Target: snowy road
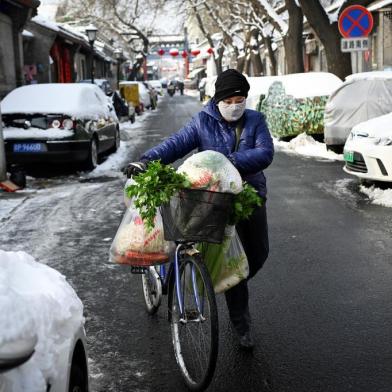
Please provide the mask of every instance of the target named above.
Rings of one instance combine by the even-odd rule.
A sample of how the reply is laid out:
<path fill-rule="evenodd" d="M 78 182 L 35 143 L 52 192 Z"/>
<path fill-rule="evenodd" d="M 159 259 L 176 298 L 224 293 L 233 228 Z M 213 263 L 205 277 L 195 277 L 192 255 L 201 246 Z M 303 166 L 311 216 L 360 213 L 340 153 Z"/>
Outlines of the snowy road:
<path fill-rule="evenodd" d="M 359 184 L 341 170 L 342 162 L 300 156 L 277 151 L 273 165 L 267 171 L 270 192 L 268 201 L 271 251 L 270 257 L 263 271 L 250 283 L 254 333 L 257 345 L 253 355 L 246 355 L 237 349 L 221 295 L 219 299 L 221 343 L 218 368 L 210 391 L 316 391 L 320 392 L 371 391 L 390 391 L 392 359 L 391 341 L 392 255 L 392 210 L 370 204 L 366 196 L 358 192 Z M 10 216 L 0 222 L 0 248 L 6 250 L 25 250 L 37 259 L 54 267 L 66 276 L 84 303 L 93 391 L 185 391 L 171 349 L 169 326 L 165 318 L 165 300 L 157 316 L 151 318 L 145 313 L 142 301 L 139 276 L 132 276 L 127 267 L 108 264 L 108 251 L 123 212 L 122 190 L 123 180 L 118 170 L 126 162 L 137 159 L 140 153 L 183 125 L 201 106 L 194 98 L 175 96 L 160 103 L 160 109 L 135 126 L 122 125 L 122 149 L 89 175 L 85 174 L 29 180 L 30 191 L 23 193 Z"/>

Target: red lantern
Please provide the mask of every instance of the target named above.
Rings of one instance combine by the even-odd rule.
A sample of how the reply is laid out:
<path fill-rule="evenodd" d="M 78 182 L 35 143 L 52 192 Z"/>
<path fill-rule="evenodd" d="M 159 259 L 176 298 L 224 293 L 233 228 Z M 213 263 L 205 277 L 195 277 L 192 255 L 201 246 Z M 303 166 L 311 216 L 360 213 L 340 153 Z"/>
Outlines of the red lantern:
<path fill-rule="evenodd" d="M 163 56 L 165 52 L 165 50 L 161 48 L 157 51 L 157 52 L 159 56 Z"/>
<path fill-rule="evenodd" d="M 179 52 L 178 50 L 173 48 L 174 49 L 170 49 L 169 54 L 170 52 L 170 55 L 174 57 L 178 56 Z"/>
<path fill-rule="evenodd" d="M 183 50 L 181 55 L 184 59 L 187 58 L 188 54 L 187 51 L 184 50 L 184 52 Z"/>
<path fill-rule="evenodd" d="M 207 53 L 211 55 L 212 54 L 214 53 L 214 49 L 210 47 L 210 48 L 207 49 Z"/>
<path fill-rule="evenodd" d="M 191 52 L 192 55 L 195 56 L 199 55 L 200 54 L 200 50 L 198 49 L 193 49 Z"/>

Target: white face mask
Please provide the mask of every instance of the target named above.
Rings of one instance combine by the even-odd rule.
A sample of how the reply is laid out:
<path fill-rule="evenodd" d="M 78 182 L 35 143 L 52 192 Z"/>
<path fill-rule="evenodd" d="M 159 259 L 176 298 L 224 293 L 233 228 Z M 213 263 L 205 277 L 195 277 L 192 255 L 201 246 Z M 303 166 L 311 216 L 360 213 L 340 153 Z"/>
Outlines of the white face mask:
<path fill-rule="evenodd" d="M 244 98 L 244 101 L 240 103 L 234 104 L 229 104 L 222 101 L 218 102 L 218 107 L 221 114 L 224 119 L 229 122 L 236 121 L 242 116 L 245 110 L 246 105 L 246 101 Z"/>

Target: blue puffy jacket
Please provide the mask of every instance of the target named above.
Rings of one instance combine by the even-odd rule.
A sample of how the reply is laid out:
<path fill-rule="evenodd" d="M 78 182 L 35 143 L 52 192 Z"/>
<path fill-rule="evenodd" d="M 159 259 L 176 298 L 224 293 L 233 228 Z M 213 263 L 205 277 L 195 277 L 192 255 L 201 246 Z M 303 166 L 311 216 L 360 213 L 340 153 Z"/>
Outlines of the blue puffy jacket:
<path fill-rule="evenodd" d="M 237 150 L 235 152 L 236 136 L 236 124 L 229 123 L 223 119 L 214 100 L 212 98 L 204 109 L 200 112 L 184 127 L 157 146 L 149 150 L 142 156 L 141 160 L 160 160 L 165 164 L 169 164 L 183 157 L 196 148 L 200 151 L 213 150 L 225 154 L 239 171 L 243 179 L 253 186 L 262 197 L 266 197 L 266 180 L 262 171 L 271 164 L 274 152 L 273 142 L 271 137 L 263 114 L 253 110 L 245 110 L 243 122 L 243 130 Z"/>

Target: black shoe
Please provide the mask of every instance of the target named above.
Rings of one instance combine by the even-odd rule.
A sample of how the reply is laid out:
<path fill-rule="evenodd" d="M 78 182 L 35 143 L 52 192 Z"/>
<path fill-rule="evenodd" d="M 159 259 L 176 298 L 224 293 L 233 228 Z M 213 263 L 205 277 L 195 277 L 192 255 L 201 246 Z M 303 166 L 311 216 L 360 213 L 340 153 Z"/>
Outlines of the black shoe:
<path fill-rule="evenodd" d="M 240 346 L 242 349 L 250 351 L 253 350 L 254 346 L 254 342 L 252 336 L 251 337 L 249 330 L 242 335 L 239 335 L 239 342 Z"/>

